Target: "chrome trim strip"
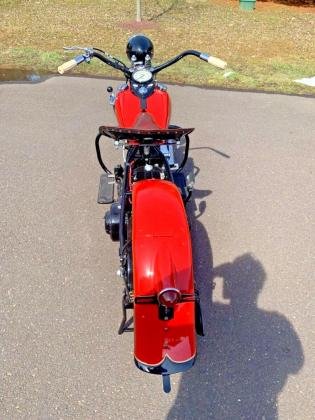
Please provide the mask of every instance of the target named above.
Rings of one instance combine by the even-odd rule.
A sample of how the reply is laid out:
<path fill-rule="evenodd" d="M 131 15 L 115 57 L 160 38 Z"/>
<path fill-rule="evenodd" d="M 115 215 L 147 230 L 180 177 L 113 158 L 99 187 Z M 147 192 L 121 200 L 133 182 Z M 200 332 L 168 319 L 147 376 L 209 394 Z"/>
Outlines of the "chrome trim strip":
<path fill-rule="evenodd" d="M 194 364 L 197 356 L 195 356 L 183 362 L 174 362 L 170 358 L 166 356 L 163 360 L 163 362 L 157 365 L 149 365 L 138 361 L 136 357 L 134 359 L 136 366 L 141 370 L 147 373 L 163 375 L 168 375 L 183 372 L 189 370 Z"/>
<path fill-rule="evenodd" d="M 167 353 L 161 360 L 161 361 L 156 364 L 151 364 L 149 365 L 148 363 L 144 362 L 139 359 L 134 355 L 135 358 L 138 362 L 148 366 L 153 366 L 151 367 L 159 366 L 163 363 L 164 363 L 166 359 L 170 360 L 172 363 L 177 364 L 185 363 L 190 361 L 196 357 L 197 353 L 195 351 L 194 355 L 189 358 L 185 360 L 179 361 L 181 362 L 173 360 Z"/>

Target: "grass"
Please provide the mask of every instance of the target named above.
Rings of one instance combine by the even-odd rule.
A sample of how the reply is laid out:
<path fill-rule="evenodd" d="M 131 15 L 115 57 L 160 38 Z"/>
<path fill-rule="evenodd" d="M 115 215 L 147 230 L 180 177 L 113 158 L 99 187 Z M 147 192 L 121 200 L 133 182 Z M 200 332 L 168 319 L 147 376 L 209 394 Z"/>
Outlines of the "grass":
<path fill-rule="evenodd" d="M 240 11 L 236 0 L 163 0 L 156 1 L 142 0 L 143 10 L 143 18 L 155 24 L 151 29 L 126 29 L 122 24 L 135 19 L 135 0 L 56 0 L 52 1 L 44 0 L 2 0 L 0 4 L 1 29 L 0 34 L 0 67 L 33 69 L 37 71 L 56 72 L 56 68 L 64 61 L 72 56 L 62 51 L 62 46 L 69 45 L 97 46 L 124 60 L 126 39 L 134 33 L 141 31 L 151 37 L 155 46 L 155 62 L 159 63 L 185 49 L 193 48 L 216 55 L 229 63 L 230 76 L 225 78 L 223 72 L 193 58 L 189 58 L 160 74 L 158 78 L 165 81 L 230 88 L 255 89 L 300 94 L 315 94 L 314 88 L 296 84 L 293 80 L 297 78 L 315 76 L 315 17 L 314 8 L 300 8 L 259 2 L 254 12 Z M 108 76 L 118 76 L 117 72 L 95 62 L 81 66 L 72 73 L 84 73 Z M 164 15 L 162 11 L 171 8 Z"/>

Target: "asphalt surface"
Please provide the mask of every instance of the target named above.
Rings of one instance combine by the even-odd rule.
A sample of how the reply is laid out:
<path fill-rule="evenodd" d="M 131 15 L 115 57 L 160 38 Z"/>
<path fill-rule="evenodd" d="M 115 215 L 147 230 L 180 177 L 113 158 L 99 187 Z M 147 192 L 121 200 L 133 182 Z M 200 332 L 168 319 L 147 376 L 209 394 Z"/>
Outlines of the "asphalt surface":
<path fill-rule="evenodd" d="M 117 246 L 105 234 L 102 219 L 106 208 L 96 204 L 100 169 L 95 158 L 94 137 L 100 124 L 114 124 L 114 117 L 105 97 L 105 88 L 110 82 L 94 79 L 56 77 L 39 84 L 0 84 L 0 197 L 1 249 L 0 342 L 0 419 L 34 418 L 123 419 L 314 419 L 314 413 L 314 202 L 315 98 L 207 90 L 189 87 L 170 87 L 173 103 L 173 124 L 197 128 L 193 134 L 190 166 L 196 173 L 196 188 L 189 210 L 192 226 L 196 277 L 202 296 L 206 336 L 199 340 L 199 358 L 194 368 L 185 374 L 172 377 L 172 394 L 164 395 L 159 377 L 141 373 L 133 364 L 133 338 L 131 332 L 118 337 L 117 331 L 121 318 L 121 300 L 122 282 L 115 274 L 118 267 Z M 108 162 L 115 163 L 121 158 L 109 140 L 103 151 Z"/>

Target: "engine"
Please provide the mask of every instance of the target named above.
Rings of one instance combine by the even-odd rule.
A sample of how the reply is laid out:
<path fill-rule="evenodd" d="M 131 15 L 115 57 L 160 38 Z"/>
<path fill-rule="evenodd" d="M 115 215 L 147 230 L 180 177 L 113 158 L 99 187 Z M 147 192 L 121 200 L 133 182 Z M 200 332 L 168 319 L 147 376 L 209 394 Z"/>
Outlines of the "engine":
<path fill-rule="evenodd" d="M 110 236 L 113 242 L 114 241 L 119 241 L 119 226 L 120 220 L 121 206 L 119 202 L 114 202 L 111 206 L 109 211 L 106 212 L 104 217 L 105 221 L 105 230 Z"/>

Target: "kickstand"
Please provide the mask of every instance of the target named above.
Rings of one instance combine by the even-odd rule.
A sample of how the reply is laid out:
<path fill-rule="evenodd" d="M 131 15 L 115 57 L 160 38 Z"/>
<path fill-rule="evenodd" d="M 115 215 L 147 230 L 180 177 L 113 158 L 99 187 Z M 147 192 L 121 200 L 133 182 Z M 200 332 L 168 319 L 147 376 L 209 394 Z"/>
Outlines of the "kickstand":
<path fill-rule="evenodd" d="M 198 290 L 196 290 L 195 310 L 195 323 L 196 333 L 200 336 L 204 336 L 203 320 L 202 315 L 201 305 L 200 301 L 199 294 Z"/>
<path fill-rule="evenodd" d="M 133 307 L 129 304 L 131 303 L 126 302 L 126 294 L 124 294 L 122 300 L 122 308 L 123 316 L 118 332 L 119 335 L 123 334 L 125 332 L 132 332 L 134 328 L 130 328 L 130 324 L 131 325 L 133 321 L 133 317 L 131 317 L 128 321 L 127 318 L 127 309 Z"/>

